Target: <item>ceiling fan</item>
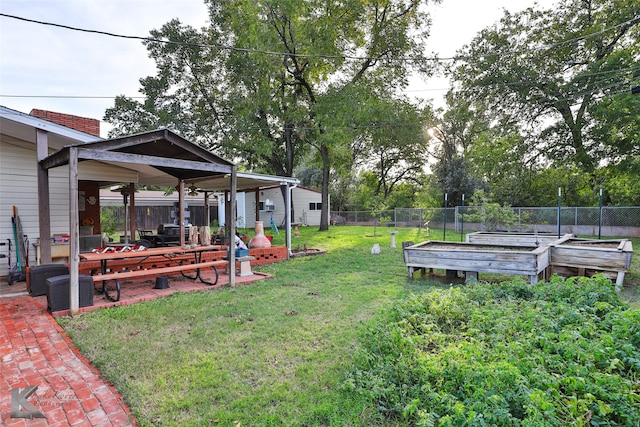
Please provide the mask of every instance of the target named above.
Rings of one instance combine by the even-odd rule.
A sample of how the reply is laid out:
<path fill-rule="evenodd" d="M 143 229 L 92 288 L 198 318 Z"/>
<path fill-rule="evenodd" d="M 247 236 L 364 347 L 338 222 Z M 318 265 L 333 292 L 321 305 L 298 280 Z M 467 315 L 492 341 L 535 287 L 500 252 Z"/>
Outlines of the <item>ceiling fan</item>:
<path fill-rule="evenodd" d="M 190 196 L 197 196 L 199 193 L 198 189 L 193 183 L 192 185 L 188 187 L 188 192 L 186 193 Z"/>

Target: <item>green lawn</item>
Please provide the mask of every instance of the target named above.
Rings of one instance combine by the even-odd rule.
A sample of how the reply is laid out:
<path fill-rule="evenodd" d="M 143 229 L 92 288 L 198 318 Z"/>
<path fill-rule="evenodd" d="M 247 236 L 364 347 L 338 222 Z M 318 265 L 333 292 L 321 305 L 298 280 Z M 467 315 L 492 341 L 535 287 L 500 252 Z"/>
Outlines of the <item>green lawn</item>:
<path fill-rule="evenodd" d="M 260 267 L 259 270 L 274 274 L 275 278 L 233 288 L 182 294 L 131 306 L 99 310 L 72 318 L 60 318 L 60 322 L 82 352 L 122 393 L 140 425 L 303 426 L 388 425 L 368 401 L 343 386 L 367 326 L 383 312 L 412 295 L 451 287 L 442 281 L 408 280 L 402 258 L 401 242 L 442 239 L 442 230 L 431 230 L 430 238 L 416 229 L 400 229 L 396 237 L 398 249 L 388 248 L 391 238 L 386 227 L 366 227 L 334 227 L 328 232 L 318 233 L 315 227 L 301 228 L 301 236 L 293 239 L 293 245 L 328 249 L 327 255 L 300 258 Z M 636 307 L 640 307 L 639 285 L 623 291 L 624 297 Z M 636 257 L 626 282 L 640 285 L 640 260 Z M 382 249 L 381 255 L 370 255 L 370 248 L 378 242 Z M 460 235 L 447 231 L 447 240 L 460 241 Z M 284 232 L 274 238 L 274 244 L 284 244 Z M 632 239 L 635 247 L 640 247 L 640 239 Z"/>

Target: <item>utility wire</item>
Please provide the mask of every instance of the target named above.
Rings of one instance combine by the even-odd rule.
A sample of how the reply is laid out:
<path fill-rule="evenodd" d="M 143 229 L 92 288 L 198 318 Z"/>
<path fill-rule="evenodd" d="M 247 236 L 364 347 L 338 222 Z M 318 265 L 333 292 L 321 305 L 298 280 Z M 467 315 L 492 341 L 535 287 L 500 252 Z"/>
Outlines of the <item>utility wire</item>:
<path fill-rule="evenodd" d="M 180 46 L 188 46 L 206 48 L 211 48 L 248 53 L 257 53 L 269 55 L 294 57 L 303 58 L 317 58 L 351 60 L 379 60 L 380 58 L 352 55 L 308 54 L 275 51 L 252 48 L 246 48 L 217 44 L 208 44 L 184 42 L 146 37 L 120 34 L 99 30 L 87 29 L 61 24 L 54 23 L 21 17 L 0 12 L 0 16 L 32 23 L 83 32 L 108 36 L 112 37 L 175 45 Z M 577 42 L 603 34 L 606 32 L 628 25 L 632 25 L 640 21 L 640 14 L 628 20 L 596 32 L 580 36 L 559 42 L 541 46 L 535 49 L 519 50 L 494 54 L 481 55 L 484 57 L 497 57 L 530 51 L 547 51 L 554 48 L 568 44 Z M 414 62 L 429 61 L 438 62 L 462 60 L 469 59 L 469 57 L 462 56 L 444 57 L 433 56 L 431 57 L 418 57 L 414 58 L 406 57 L 399 57 L 385 58 L 386 60 L 406 62 Z"/>
<path fill-rule="evenodd" d="M 121 95 L 115 96 L 103 96 L 81 95 L 28 95 L 6 94 L 0 94 L 0 97 L 9 98 L 31 98 L 54 99 L 114 99 Z M 147 99 L 143 96 L 125 96 L 125 98 L 130 99 Z"/>
<path fill-rule="evenodd" d="M 145 42 L 152 42 L 182 46 L 206 48 L 211 48 L 248 53 L 258 53 L 267 55 L 306 58 L 319 58 L 332 59 L 355 60 L 380 60 L 380 58 L 354 55 L 307 54 L 274 51 L 252 48 L 245 48 L 233 46 L 217 44 L 207 44 L 187 42 L 179 42 L 171 40 L 159 39 L 151 37 L 146 37 L 120 34 L 99 30 L 87 29 L 61 24 L 54 23 L 0 13 L 0 16 L 32 23 L 83 32 L 102 35 L 119 38 L 138 40 Z M 422 57 L 415 58 L 403 57 L 397 57 L 395 58 L 384 58 L 388 60 L 411 62 L 424 61 L 447 61 L 452 60 L 455 58 Z"/>

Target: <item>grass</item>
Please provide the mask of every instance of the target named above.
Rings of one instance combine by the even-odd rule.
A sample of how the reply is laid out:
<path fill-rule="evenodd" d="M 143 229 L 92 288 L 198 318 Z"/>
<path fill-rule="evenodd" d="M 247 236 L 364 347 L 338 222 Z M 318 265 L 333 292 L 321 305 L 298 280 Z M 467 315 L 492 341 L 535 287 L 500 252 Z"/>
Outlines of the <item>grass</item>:
<path fill-rule="evenodd" d="M 329 253 L 260 267 L 261 271 L 275 274 L 275 278 L 244 286 L 184 294 L 130 306 L 98 310 L 75 317 L 58 319 L 80 350 L 121 392 L 141 426 L 162 425 L 251 425 L 344 426 L 387 425 L 367 400 L 344 389 L 345 376 L 351 367 L 363 333 L 375 318 L 409 296 L 449 286 L 442 281 L 408 279 L 402 257 L 402 241 L 442 240 L 442 230 L 432 230 L 429 237 L 415 229 L 400 229 L 396 236 L 397 248 L 391 250 L 389 229 L 378 226 L 375 237 L 371 227 L 334 227 L 328 232 L 318 233 L 315 228 L 301 228 L 301 236 L 293 239 L 293 245 L 327 249 Z M 640 305 L 639 286 L 627 286 L 623 296 L 637 309 Z M 625 284 L 640 285 L 640 261 L 637 256 Z M 381 255 L 370 255 L 370 248 L 378 242 L 382 249 Z M 447 231 L 447 240 L 460 241 L 460 235 Z M 274 237 L 274 244 L 284 244 L 284 233 Z M 634 246 L 640 247 L 640 239 L 633 239 Z"/>

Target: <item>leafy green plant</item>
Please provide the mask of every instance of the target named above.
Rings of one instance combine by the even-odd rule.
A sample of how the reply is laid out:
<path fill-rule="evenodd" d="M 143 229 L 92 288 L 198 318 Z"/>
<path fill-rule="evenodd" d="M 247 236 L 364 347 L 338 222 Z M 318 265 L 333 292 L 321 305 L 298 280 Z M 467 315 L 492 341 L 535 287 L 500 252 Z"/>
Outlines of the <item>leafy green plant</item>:
<path fill-rule="evenodd" d="M 521 280 L 500 284 L 479 284 L 471 287 L 432 292 L 414 297 L 392 309 L 366 333 L 353 370 L 346 378 L 346 388 L 369 398 L 386 417 L 415 425 L 490 425 L 497 426 L 528 425 L 551 426 L 580 425 L 639 425 L 640 409 L 636 383 L 640 370 L 640 312 L 628 309 L 620 300 L 610 281 L 603 276 L 590 278 L 553 278 L 550 282 L 533 286 Z"/>
<path fill-rule="evenodd" d="M 486 231 L 496 231 L 500 225 L 508 229 L 518 223 L 518 215 L 507 205 L 501 205 L 491 201 L 490 197 L 482 190 L 476 190 L 470 200 L 471 206 L 466 213 L 465 220 L 471 222 L 476 222 L 481 224 L 485 227 Z"/>
<path fill-rule="evenodd" d="M 533 425 L 554 425 L 545 421 L 559 411 L 554 387 L 564 388 L 566 383 L 583 383 L 584 394 L 573 385 L 575 414 L 587 403 L 586 392 L 605 402 L 595 390 L 627 370 L 623 383 L 601 388 L 607 394 L 619 393 L 612 414 L 629 412 L 627 425 L 633 425 L 637 408 L 629 409 L 628 378 L 636 373 L 639 314 L 624 308 L 604 278 L 568 282 L 557 278 L 547 287 L 515 281 L 457 288 L 434 278 L 408 280 L 400 249 L 384 249 L 379 256 L 371 257 L 370 227 L 340 226 L 321 233 L 314 227 L 300 227 L 300 237 L 293 237 L 293 246 L 327 249 L 327 254 L 254 267 L 272 278 L 251 284 L 179 294 L 155 300 L 87 312 L 79 316 L 57 318 L 80 351 L 122 394 L 140 426 L 224 426 L 249 425 L 406 427 L 416 425 L 501 425 L 497 414 L 512 407 L 521 408 L 502 418 L 518 425 L 524 407 Z M 634 257 L 622 294 L 639 309 L 640 257 Z M 396 240 L 421 242 L 420 229 L 400 227 Z M 354 362 L 354 353 L 374 367 L 389 366 L 389 379 Z M 591 425 L 625 425 L 625 419 L 605 423 L 593 415 Z M 390 337 L 375 336 L 370 343 L 359 338 L 376 329 Z M 443 240 L 443 229 L 431 228 L 432 239 Z M 273 237 L 273 245 L 285 245 L 285 232 Z M 391 312 L 397 314 L 398 325 L 385 324 Z M 456 422 L 473 411 L 477 414 L 473 421 Z M 593 360 L 587 351 L 577 351 L 593 343 Z M 487 378 L 489 385 L 475 384 L 476 378 Z M 562 362 L 566 354 L 575 354 L 573 361 Z M 402 386 L 394 386 L 394 375 L 401 379 Z M 453 413 L 438 412 L 443 408 L 455 408 Z M 634 246 L 640 246 L 640 239 L 632 238 Z M 544 311 L 536 315 L 535 303 Z M 488 421 L 483 421 L 485 401 Z M 449 241 L 460 237 L 447 233 Z M 392 366 L 397 358 L 404 365 Z M 180 280 L 170 287 L 180 289 Z M 595 377 L 596 356 L 599 377 Z M 372 390 L 363 386 L 369 380 Z M 386 399 L 398 402 L 394 407 Z"/>
<path fill-rule="evenodd" d="M 110 236 L 114 235 L 116 233 L 124 227 L 124 219 L 117 215 L 118 208 L 113 206 L 102 206 L 100 212 L 100 223 L 102 232 Z"/>

